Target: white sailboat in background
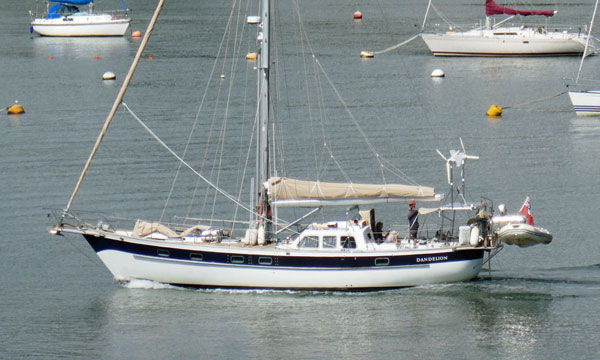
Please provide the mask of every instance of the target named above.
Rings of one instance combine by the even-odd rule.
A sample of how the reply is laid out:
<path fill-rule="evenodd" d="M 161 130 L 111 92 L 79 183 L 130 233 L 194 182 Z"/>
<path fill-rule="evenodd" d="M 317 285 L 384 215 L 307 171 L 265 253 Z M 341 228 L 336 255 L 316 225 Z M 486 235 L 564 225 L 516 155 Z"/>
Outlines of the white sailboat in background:
<path fill-rule="evenodd" d="M 548 26 L 548 18 L 553 16 L 557 12 L 552 10 L 520 10 L 499 5 L 492 0 L 486 0 L 486 14 L 485 25 L 466 30 L 459 30 L 462 26 L 451 25 L 447 31 L 423 32 L 421 37 L 434 55 L 439 56 L 546 56 L 579 55 L 584 52 L 588 36 L 580 31 L 573 31 L 572 27 L 561 28 L 553 26 L 551 30 Z M 504 26 L 507 22 L 513 19 L 516 15 L 527 16 L 546 16 L 546 25 L 534 26 Z M 493 22 L 493 15 L 509 15 L 509 17 L 496 23 Z M 425 18 L 426 19 L 430 8 L 435 8 L 430 0 Z"/>
<path fill-rule="evenodd" d="M 568 92 L 569 97 L 575 111 L 578 116 L 600 116 L 600 90 L 584 90 L 570 89 Z M 580 84 L 582 70 L 584 62 L 586 58 L 587 51 L 586 50 L 582 56 L 574 86 L 569 85 L 568 88 L 577 88 Z M 590 40 L 593 27 L 598 6 L 598 0 L 595 3 L 594 9 L 590 23 L 587 41 L 586 42 L 586 49 L 590 46 L 589 41 Z"/>
<path fill-rule="evenodd" d="M 45 2 L 45 10 L 44 15 L 40 15 L 31 11 L 29 12 L 32 19 L 30 30 L 42 36 L 65 37 L 120 36 L 124 35 L 131 21 L 124 5 L 122 10 L 98 13 L 93 12 L 94 0 L 50 0 Z M 82 11 L 77 7 L 83 5 L 88 5 L 88 11 Z"/>
<path fill-rule="evenodd" d="M 257 168 L 252 171 L 259 179 L 253 191 L 258 197 L 257 207 L 252 199 L 246 203 L 190 165 L 183 155 L 178 155 L 161 140 L 121 101 L 165 1 L 160 0 L 131 68 L 65 209 L 52 212 L 56 222 L 48 231 L 59 236 L 66 233 L 83 235 L 116 280 L 124 282 L 142 279 L 177 285 L 201 287 L 341 290 L 371 290 L 470 280 L 477 277 L 483 266 L 504 247 L 491 220 L 494 210 L 493 204 L 488 200 L 469 202 L 465 196 L 464 168 L 467 162 L 479 158 L 467 154 L 461 140 L 461 149 L 451 151 L 449 156 L 439 155 L 444 158 L 449 190 L 445 196 L 436 193 L 433 188 L 412 184 L 333 182 L 292 179 L 275 174 L 272 137 L 278 127 L 276 113 L 272 109 L 270 89 L 271 73 L 270 47 L 273 40 L 269 0 L 262 0 L 260 15 L 247 16 L 248 24 L 257 24 L 258 58 L 257 122 L 254 131 L 244 132 L 251 138 L 255 134 Z M 124 107 L 180 164 L 233 205 L 249 213 L 250 221 L 240 222 L 231 211 L 229 220 L 187 218 L 177 222 L 161 223 L 136 219 L 126 220 L 75 212 L 71 207 L 94 156 L 118 107 Z M 359 211 L 359 206 L 411 201 L 430 202 L 432 207 L 419 209 L 419 227 L 416 236 L 411 235 L 408 225 L 398 229 L 388 229 L 389 234 L 381 234 L 374 211 L 368 207 L 365 211 Z M 306 219 L 325 208 L 342 205 L 346 210 L 330 221 L 310 222 Z M 309 55 L 320 75 L 306 78 L 328 78 L 313 52 Z M 284 211 L 290 208 L 301 210 L 305 213 L 297 219 Z M 354 120 L 358 133 L 364 134 L 358 123 Z M 378 154 L 373 153 L 380 165 L 384 164 Z M 237 228 L 241 222 L 243 226 L 241 234 Z M 336 159 L 332 150 L 327 156 Z M 433 218 L 434 224 L 429 224 L 428 217 Z M 460 176 L 453 175 L 459 169 Z"/>

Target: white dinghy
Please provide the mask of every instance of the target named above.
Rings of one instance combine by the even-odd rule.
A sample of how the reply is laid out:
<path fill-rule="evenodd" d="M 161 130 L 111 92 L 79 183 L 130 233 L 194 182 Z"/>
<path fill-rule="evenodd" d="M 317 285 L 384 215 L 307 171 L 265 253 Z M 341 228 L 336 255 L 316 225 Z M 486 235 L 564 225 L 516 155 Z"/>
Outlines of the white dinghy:
<path fill-rule="evenodd" d="M 504 243 L 521 247 L 527 247 L 540 244 L 549 244 L 552 240 L 552 235 L 547 230 L 524 223 L 513 223 L 503 226 L 498 232 L 498 239 Z"/>
<path fill-rule="evenodd" d="M 491 222 L 496 228 L 500 228 L 496 232 L 498 239 L 503 243 L 511 245 L 516 245 L 520 247 L 527 247 L 540 244 L 548 244 L 552 241 L 553 237 L 548 230 L 534 226 L 534 221 L 531 212 L 530 198 L 527 197 L 518 215 L 501 215 L 492 218 Z M 500 204 L 500 213 L 504 213 L 504 206 Z"/>

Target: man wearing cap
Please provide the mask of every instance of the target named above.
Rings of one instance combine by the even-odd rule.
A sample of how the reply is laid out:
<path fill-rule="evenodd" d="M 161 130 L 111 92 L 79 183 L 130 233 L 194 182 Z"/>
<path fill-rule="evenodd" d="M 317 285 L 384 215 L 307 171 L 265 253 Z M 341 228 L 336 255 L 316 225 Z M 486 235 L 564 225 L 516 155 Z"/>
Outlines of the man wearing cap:
<path fill-rule="evenodd" d="M 415 239 L 417 236 L 419 226 L 418 219 L 418 211 L 415 209 L 416 203 L 414 200 L 410 200 L 408 204 L 409 204 L 409 210 L 408 217 L 410 233 L 410 239 Z"/>

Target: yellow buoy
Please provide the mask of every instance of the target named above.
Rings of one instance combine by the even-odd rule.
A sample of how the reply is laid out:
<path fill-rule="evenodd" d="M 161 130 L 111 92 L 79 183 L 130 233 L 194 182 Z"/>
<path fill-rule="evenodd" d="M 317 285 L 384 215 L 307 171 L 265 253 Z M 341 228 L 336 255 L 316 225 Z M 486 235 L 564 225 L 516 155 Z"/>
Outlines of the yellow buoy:
<path fill-rule="evenodd" d="M 9 115 L 10 114 L 20 114 L 25 112 L 24 107 L 17 102 L 19 101 L 16 101 L 15 104 L 12 105 L 6 108 Z"/>
<path fill-rule="evenodd" d="M 251 52 L 246 55 L 246 59 L 249 60 L 253 60 L 257 59 L 257 53 L 255 52 Z"/>
<path fill-rule="evenodd" d="M 361 50 L 360 57 L 370 58 L 374 57 L 374 54 L 372 52 L 362 51 Z"/>
<path fill-rule="evenodd" d="M 489 116 L 501 116 L 502 114 L 502 108 L 499 106 L 494 104 L 492 105 L 491 105 L 486 114 Z"/>

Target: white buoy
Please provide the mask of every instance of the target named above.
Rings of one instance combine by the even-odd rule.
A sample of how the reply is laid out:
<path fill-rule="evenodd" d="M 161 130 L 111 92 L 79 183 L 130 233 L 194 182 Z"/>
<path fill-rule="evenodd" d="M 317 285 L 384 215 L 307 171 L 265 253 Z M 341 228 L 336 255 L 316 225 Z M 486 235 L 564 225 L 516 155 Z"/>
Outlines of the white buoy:
<path fill-rule="evenodd" d="M 108 71 L 104 73 L 102 78 L 104 79 L 102 80 L 114 80 L 116 79 L 116 75 L 112 72 Z"/>
<path fill-rule="evenodd" d="M 365 51 L 361 51 L 360 56 L 361 57 L 366 58 L 370 58 L 374 57 L 374 53 Z"/>
<path fill-rule="evenodd" d="M 435 69 L 431 74 L 431 77 L 445 77 L 445 74 L 443 70 L 439 69 Z"/>

